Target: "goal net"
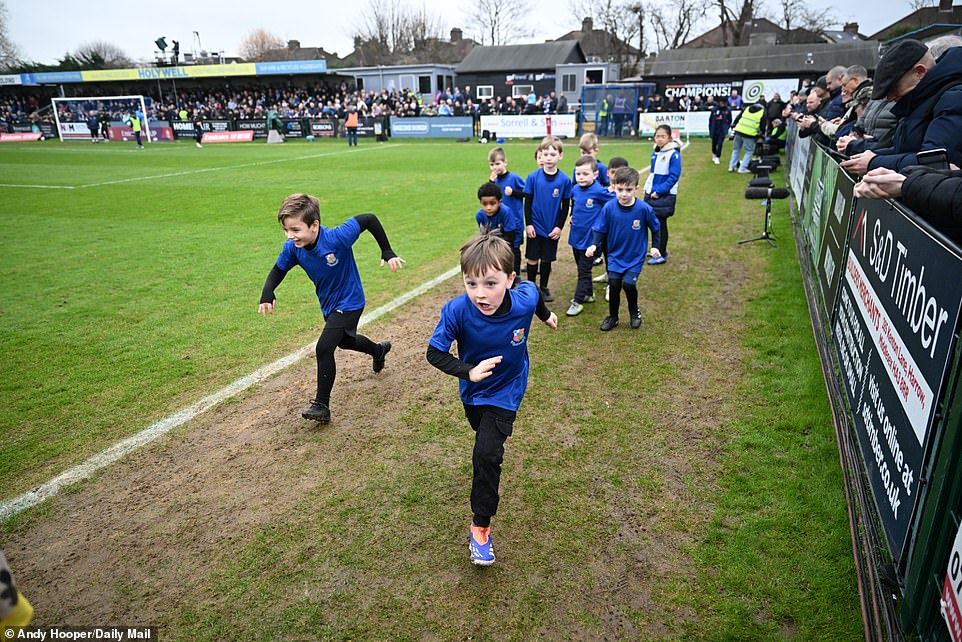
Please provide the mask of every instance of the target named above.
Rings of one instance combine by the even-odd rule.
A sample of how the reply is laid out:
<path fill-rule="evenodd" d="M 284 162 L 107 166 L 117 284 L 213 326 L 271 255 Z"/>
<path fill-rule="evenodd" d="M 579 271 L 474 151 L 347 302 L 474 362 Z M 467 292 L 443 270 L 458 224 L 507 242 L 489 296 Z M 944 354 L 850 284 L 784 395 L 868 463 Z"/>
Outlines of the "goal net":
<path fill-rule="evenodd" d="M 52 98 L 52 108 L 60 140 L 99 140 L 105 135 L 111 140 L 131 140 L 135 138 L 131 123 L 138 111 L 143 115 L 142 126 L 142 141 L 152 142 L 147 108 L 151 100 L 140 95 L 133 96 L 117 96 Z"/>

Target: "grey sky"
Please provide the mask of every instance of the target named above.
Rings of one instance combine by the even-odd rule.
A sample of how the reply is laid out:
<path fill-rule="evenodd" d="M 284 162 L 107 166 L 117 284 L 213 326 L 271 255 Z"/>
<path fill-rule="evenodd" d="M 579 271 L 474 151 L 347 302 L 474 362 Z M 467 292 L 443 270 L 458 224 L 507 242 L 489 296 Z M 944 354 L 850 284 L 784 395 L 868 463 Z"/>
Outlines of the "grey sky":
<path fill-rule="evenodd" d="M 183 3 L 124 3 L 113 1 L 42 0 L 39 4 L 28 0 L 6 0 L 10 35 L 26 59 L 50 64 L 85 42 L 103 40 L 117 45 L 135 60 L 152 60 L 155 39 L 160 36 L 181 41 L 181 52 L 191 52 L 195 42 L 193 32 L 197 30 L 202 48 L 236 56 L 242 37 L 255 28 L 264 28 L 286 40 L 297 39 L 304 46 L 321 46 L 344 57 L 353 49 L 351 35 L 360 21 L 359 16 L 368 5 L 366 0 L 323 2 L 315 0 L 285 0 L 279 3 L 267 3 L 238 0 L 233 1 L 189 0 Z M 907 0 L 875 0 L 871 4 L 854 0 L 808 0 L 813 7 L 829 7 L 840 21 L 858 21 L 863 34 L 869 35 L 895 21 L 910 11 Z M 532 11 L 531 25 L 536 31 L 531 43 L 557 37 L 580 26 L 582 18 L 569 11 L 557 11 L 558 6 L 567 6 L 566 0 L 529 0 Z M 469 38 L 472 34 L 462 8 L 466 3 L 447 0 L 421 0 L 424 6 L 441 17 L 446 33 L 453 27 L 461 27 Z M 418 7 L 418 0 L 406 0 L 409 5 Z M 140 6 L 144 11 L 136 14 L 131 8 Z M 773 11 L 777 0 L 767 0 Z"/>

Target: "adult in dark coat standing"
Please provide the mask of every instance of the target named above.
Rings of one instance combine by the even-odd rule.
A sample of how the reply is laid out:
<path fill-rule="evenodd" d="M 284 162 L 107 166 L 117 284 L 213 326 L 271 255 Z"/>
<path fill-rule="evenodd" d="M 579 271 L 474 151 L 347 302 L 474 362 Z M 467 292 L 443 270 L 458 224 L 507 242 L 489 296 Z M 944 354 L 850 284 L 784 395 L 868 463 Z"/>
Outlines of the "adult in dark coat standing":
<path fill-rule="evenodd" d="M 712 143 L 713 164 L 720 164 L 724 141 L 732 124 L 732 115 L 726 97 L 721 97 L 718 101 L 714 103 L 709 114 L 709 132 Z"/>

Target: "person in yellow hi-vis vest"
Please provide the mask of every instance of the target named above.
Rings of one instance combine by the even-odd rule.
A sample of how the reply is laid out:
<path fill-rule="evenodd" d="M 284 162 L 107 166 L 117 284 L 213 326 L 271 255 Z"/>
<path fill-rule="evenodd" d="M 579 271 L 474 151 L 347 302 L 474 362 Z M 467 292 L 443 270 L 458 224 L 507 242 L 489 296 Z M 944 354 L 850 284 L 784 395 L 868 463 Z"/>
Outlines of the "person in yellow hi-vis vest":
<path fill-rule="evenodd" d="M 730 161 L 728 171 L 733 173 L 737 166 L 738 173 L 749 173 L 748 166 L 755 149 L 756 140 L 760 132 L 764 130 L 765 112 L 765 105 L 760 102 L 751 105 L 742 111 L 733 123 L 734 135 L 732 155 Z M 739 157 L 741 153 L 742 157 L 739 166 Z"/>
<path fill-rule="evenodd" d="M 7 634 L 11 632 L 16 634 L 15 628 L 28 626 L 32 618 L 33 608 L 27 600 L 17 589 L 12 574 L 2 551 L 0 551 L 0 641 L 5 642 L 11 641 L 16 638 Z"/>

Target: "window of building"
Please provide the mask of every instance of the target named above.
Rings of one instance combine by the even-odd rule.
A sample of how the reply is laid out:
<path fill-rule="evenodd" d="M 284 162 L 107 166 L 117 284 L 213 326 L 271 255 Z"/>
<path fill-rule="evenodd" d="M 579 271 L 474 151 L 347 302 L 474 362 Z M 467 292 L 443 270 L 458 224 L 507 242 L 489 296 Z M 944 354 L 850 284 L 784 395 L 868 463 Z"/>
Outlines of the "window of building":
<path fill-rule="evenodd" d="M 516 97 L 514 98 L 525 96 L 533 92 L 534 88 L 533 85 L 512 85 L 512 97 Z"/>
<path fill-rule="evenodd" d="M 494 87 L 491 85 L 480 85 L 476 87 L 476 97 L 479 99 L 488 99 L 493 98 L 494 94 Z"/>
<path fill-rule="evenodd" d="M 576 74 L 563 74 L 562 79 L 562 92 L 572 92 L 576 91 Z"/>
<path fill-rule="evenodd" d="M 418 92 L 422 94 L 432 94 L 431 85 L 431 75 L 420 75 L 418 78 Z"/>

